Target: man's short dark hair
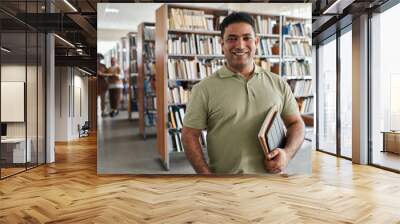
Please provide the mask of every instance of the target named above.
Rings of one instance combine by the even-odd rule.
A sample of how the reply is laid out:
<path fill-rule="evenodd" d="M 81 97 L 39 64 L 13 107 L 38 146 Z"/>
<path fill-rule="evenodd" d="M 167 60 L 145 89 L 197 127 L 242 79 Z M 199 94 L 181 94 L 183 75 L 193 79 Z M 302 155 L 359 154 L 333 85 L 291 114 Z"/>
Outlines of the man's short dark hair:
<path fill-rule="evenodd" d="M 252 17 L 248 13 L 244 12 L 234 12 L 230 14 L 222 21 L 221 25 L 220 23 L 221 36 L 222 38 L 225 32 L 225 28 L 229 25 L 235 23 L 241 23 L 241 22 L 249 24 L 252 28 L 255 34 L 255 23 Z"/>

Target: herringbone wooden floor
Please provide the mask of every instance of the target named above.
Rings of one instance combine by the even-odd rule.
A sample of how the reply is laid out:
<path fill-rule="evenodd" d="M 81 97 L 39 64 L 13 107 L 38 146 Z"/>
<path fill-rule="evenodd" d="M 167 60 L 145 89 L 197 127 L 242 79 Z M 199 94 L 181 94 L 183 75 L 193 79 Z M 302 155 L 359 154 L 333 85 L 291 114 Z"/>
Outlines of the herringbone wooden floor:
<path fill-rule="evenodd" d="M 313 176 L 269 176 L 259 177 L 253 176 L 231 177 L 137 176 L 96 176 L 96 139 L 92 137 L 67 144 L 57 144 L 56 163 L 51 165 L 43 166 L 4 180 L 0 182 L 0 223 L 211 223 L 374 223 L 400 223 L 400 175 L 366 166 L 352 165 L 349 161 L 316 152 L 313 156 Z"/>

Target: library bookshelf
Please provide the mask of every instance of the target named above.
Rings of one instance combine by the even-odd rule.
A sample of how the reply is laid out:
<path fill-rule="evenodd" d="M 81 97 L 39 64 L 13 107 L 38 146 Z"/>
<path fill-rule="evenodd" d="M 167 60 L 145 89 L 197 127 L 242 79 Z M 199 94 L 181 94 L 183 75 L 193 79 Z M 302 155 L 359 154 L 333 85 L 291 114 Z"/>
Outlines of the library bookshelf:
<path fill-rule="evenodd" d="M 137 36 L 137 32 L 130 32 L 126 35 L 129 41 L 129 68 L 128 89 L 128 119 L 131 120 L 132 118 L 132 113 L 133 111 L 137 111 L 137 79 L 138 75 L 137 66 L 137 51 L 136 47 L 137 39 L 136 41 Z"/>
<path fill-rule="evenodd" d="M 155 24 L 153 23 L 145 22 L 138 25 L 137 34 L 137 48 L 136 46 L 137 54 L 138 75 L 137 80 L 137 100 L 139 119 L 139 132 L 146 140 L 148 128 L 152 127 L 156 125 L 156 100 L 155 87 L 154 83 L 156 78 L 155 65 L 155 54 L 154 56 L 155 46 L 154 34 Z"/>
<path fill-rule="evenodd" d="M 187 101 L 190 95 L 190 90 L 193 85 L 210 75 L 224 64 L 224 57 L 219 43 L 220 33 L 218 26 L 227 15 L 232 12 L 228 10 L 185 6 L 173 4 L 165 4 L 156 10 L 155 50 L 156 58 L 156 72 L 157 76 L 156 83 L 157 107 L 157 146 L 164 169 L 170 170 L 170 156 L 184 151 L 180 138 L 180 134 Z M 284 16 L 250 13 L 256 22 L 256 34 L 261 38 L 255 58 L 258 65 L 277 74 L 282 74 L 283 70 L 282 66 L 286 56 L 284 50 L 284 37 L 282 25 L 286 21 Z M 206 148 L 206 132 L 203 131 L 200 140 L 201 144 Z M 289 21 L 296 20 L 291 17 Z M 292 61 L 298 57 L 292 57 Z"/>
<path fill-rule="evenodd" d="M 295 17 L 285 16 L 283 18 L 283 49 L 284 53 L 282 57 L 282 72 L 280 73 L 287 81 L 291 87 L 299 107 L 300 112 L 302 115 L 309 116 L 313 114 L 314 97 L 312 93 L 311 58 L 312 52 L 311 45 L 311 19 Z"/>

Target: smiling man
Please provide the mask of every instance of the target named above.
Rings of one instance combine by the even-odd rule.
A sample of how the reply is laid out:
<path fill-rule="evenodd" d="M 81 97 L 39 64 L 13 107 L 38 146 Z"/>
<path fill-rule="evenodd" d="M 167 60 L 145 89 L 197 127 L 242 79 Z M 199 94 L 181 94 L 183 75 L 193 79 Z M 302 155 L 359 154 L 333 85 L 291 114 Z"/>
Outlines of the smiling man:
<path fill-rule="evenodd" d="M 210 174 L 214 173 L 225 174 L 260 173 L 278 173 L 283 170 L 301 145 L 304 139 L 304 125 L 299 113 L 296 101 L 287 83 L 277 75 L 264 70 L 254 63 L 255 52 L 260 40 L 255 33 L 254 22 L 251 15 L 241 12 L 231 14 L 225 18 L 221 24 L 221 44 L 226 60 L 226 64 L 211 76 L 203 80 L 193 87 L 183 124 L 182 139 L 186 155 L 196 172 L 200 174 Z M 273 105 L 278 105 L 280 114 L 287 128 L 287 140 L 284 148 L 275 148 L 266 158 L 257 139 L 258 132 L 268 111 Z M 203 129 L 207 129 L 207 148 L 210 161 L 207 163 L 203 155 L 201 146 L 199 142 L 199 137 Z"/>

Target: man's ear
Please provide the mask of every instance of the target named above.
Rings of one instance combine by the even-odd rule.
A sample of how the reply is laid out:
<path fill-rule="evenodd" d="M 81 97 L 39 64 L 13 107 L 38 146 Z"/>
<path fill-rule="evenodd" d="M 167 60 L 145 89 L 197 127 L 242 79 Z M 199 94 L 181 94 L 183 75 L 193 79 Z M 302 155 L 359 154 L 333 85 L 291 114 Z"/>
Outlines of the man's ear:
<path fill-rule="evenodd" d="M 220 53 L 224 54 L 223 50 L 224 42 L 223 37 L 221 37 L 219 41 L 220 43 L 222 52 Z"/>
<path fill-rule="evenodd" d="M 260 38 L 259 36 L 256 36 L 255 41 L 256 48 L 258 48 L 259 44 Z"/>

